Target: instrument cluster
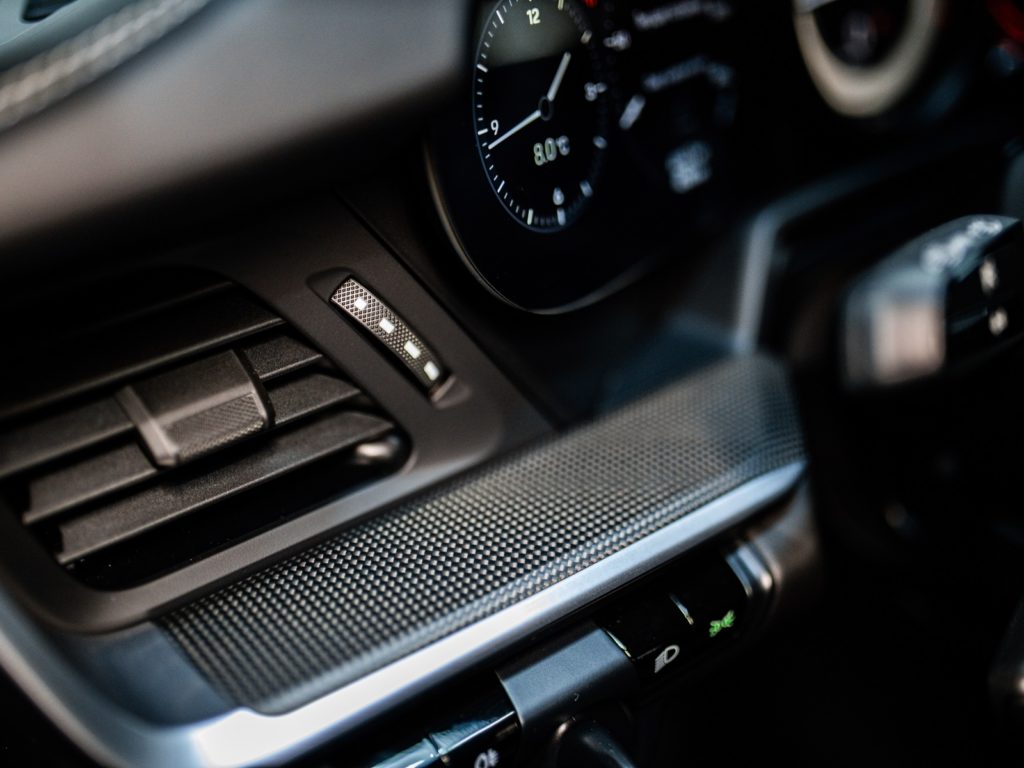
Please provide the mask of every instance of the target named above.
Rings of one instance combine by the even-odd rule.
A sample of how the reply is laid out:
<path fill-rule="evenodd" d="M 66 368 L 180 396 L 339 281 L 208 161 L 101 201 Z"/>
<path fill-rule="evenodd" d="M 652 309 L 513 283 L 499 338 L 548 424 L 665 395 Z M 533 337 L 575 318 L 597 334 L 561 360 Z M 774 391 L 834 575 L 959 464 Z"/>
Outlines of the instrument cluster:
<path fill-rule="evenodd" d="M 650 0 L 632 3 L 591 0 L 502 0 L 480 4 L 472 33 L 475 44 L 466 109 L 436 131 L 430 147 L 436 195 L 459 253 L 481 282 L 507 303 L 535 312 L 558 312 L 592 301 L 627 280 L 666 247 L 666 233 L 681 226 L 700 228 L 700 204 L 717 186 L 737 108 L 737 71 L 731 59 L 729 30 L 737 14 L 732 0 Z"/>
<path fill-rule="evenodd" d="M 935 75 L 951 30 L 966 30 L 983 15 L 993 24 L 983 5 L 968 12 L 946 0 L 783 0 L 764 4 L 737 0 L 485 0 L 475 5 L 464 96 L 431 135 L 428 156 L 434 197 L 451 240 L 466 266 L 495 296 L 516 307 L 538 313 L 562 312 L 597 300 L 662 258 L 689 260 L 736 222 L 753 189 L 771 187 L 783 165 L 797 167 L 802 148 L 848 158 L 842 135 L 888 127 L 931 83 L 928 98 L 952 103 L 954 86 Z M 1012 0 L 992 0 L 989 4 L 1004 27 L 1024 14 Z M 821 116 L 846 124 L 831 138 L 813 122 Z M 788 133 L 793 145 L 785 162 L 774 156 Z M 821 114 L 800 110 L 815 101 Z"/>

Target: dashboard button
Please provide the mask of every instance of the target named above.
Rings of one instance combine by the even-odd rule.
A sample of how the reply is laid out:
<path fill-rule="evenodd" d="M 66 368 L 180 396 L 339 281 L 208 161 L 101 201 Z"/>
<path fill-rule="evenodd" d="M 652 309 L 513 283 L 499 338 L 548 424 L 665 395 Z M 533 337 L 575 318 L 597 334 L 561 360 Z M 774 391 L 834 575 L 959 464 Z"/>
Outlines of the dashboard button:
<path fill-rule="evenodd" d="M 1024 335 L 1024 235 L 1020 220 L 992 215 L 959 218 L 916 238 L 870 268 L 851 288 L 845 301 L 843 338 L 846 382 L 851 388 L 900 385 L 968 367 Z"/>
<path fill-rule="evenodd" d="M 511 704 L 503 694 L 497 693 L 473 701 L 456 712 L 450 724 L 431 733 L 430 738 L 437 750 L 443 765 L 452 768 L 501 768 L 514 765 L 520 732 L 519 720 Z"/>
<path fill-rule="evenodd" d="M 694 634 L 700 649 L 720 644 L 740 634 L 744 627 L 750 602 L 748 592 L 743 582 L 724 557 L 718 556 L 685 566 L 672 577 L 669 582 L 675 599 L 693 621 Z"/>
<path fill-rule="evenodd" d="M 433 744 L 428 740 L 424 740 L 399 752 L 378 758 L 370 764 L 367 768 L 427 768 L 440 765 L 437 752 Z"/>
<path fill-rule="evenodd" d="M 413 376 L 422 388 L 428 392 L 435 390 L 447 379 L 448 374 L 433 351 L 393 309 L 355 279 L 349 278 L 334 291 L 331 301 L 383 345 Z"/>
<path fill-rule="evenodd" d="M 606 631 L 631 660 L 645 682 L 681 665 L 694 645 L 695 631 L 690 618 L 679 604 L 670 595 L 660 592 L 654 595 L 632 597 L 622 602 L 608 614 L 603 624 Z"/>

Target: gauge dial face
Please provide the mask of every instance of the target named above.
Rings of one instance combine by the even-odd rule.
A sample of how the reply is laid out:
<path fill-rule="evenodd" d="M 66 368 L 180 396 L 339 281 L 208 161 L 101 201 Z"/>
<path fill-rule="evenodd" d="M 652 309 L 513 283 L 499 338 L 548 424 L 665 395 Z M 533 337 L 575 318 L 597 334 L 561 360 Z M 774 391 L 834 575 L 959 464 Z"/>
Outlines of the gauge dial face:
<path fill-rule="evenodd" d="M 613 25 L 602 39 L 619 87 L 611 115 L 640 169 L 646 171 L 652 180 L 675 195 L 702 196 L 720 183 L 737 112 L 738 74 L 734 61 L 741 33 L 734 21 L 738 13 L 733 0 L 666 5 L 666 0 L 633 0 L 610 17 Z"/>
<path fill-rule="evenodd" d="M 839 60 L 852 67 L 870 67 L 881 63 L 898 44 L 907 23 L 908 7 L 906 0 L 846 0 L 846 2 L 833 2 L 821 6 L 813 13 L 822 37 L 828 47 Z"/>
<path fill-rule="evenodd" d="M 486 19 L 479 44 L 473 80 L 473 123 L 482 166 L 500 205 L 522 226 L 538 232 L 551 232 L 566 228 L 578 217 L 593 196 L 607 140 L 605 127 L 608 86 L 601 75 L 596 36 L 575 0 L 501 0 Z"/>

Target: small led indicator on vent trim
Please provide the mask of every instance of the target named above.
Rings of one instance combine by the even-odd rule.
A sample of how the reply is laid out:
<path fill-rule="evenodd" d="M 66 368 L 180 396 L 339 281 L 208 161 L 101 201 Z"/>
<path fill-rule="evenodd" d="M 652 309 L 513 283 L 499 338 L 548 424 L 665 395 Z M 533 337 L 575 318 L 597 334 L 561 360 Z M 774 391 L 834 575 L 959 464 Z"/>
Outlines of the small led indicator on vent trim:
<path fill-rule="evenodd" d="M 447 372 L 433 352 L 399 315 L 364 286 L 350 277 L 337 288 L 331 298 L 331 302 L 341 309 L 388 349 L 413 375 L 422 388 L 429 392 L 441 384 L 447 377 Z"/>

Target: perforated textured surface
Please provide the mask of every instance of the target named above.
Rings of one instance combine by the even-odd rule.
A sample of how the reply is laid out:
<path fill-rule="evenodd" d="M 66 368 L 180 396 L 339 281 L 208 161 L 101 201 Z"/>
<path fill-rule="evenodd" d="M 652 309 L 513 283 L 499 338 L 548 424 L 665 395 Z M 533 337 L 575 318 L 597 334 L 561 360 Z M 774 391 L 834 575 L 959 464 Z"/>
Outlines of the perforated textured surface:
<path fill-rule="evenodd" d="M 408 369 L 425 389 L 431 389 L 445 378 L 443 368 L 433 352 L 392 309 L 356 280 L 349 278 L 337 288 L 331 299 L 332 303 L 339 307 L 385 345 Z"/>
<path fill-rule="evenodd" d="M 349 529 L 331 539 L 204 598 L 164 619 L 163 626 L 211 681 L 233 701 L 265 710 L 280 711 L 321 695 L 565 579 L 749 481 L 802 459 L 802 442 L 784 374 L 773 362 L 755 356 L 723 362 L 590 424 L 475 471 Z"/>

